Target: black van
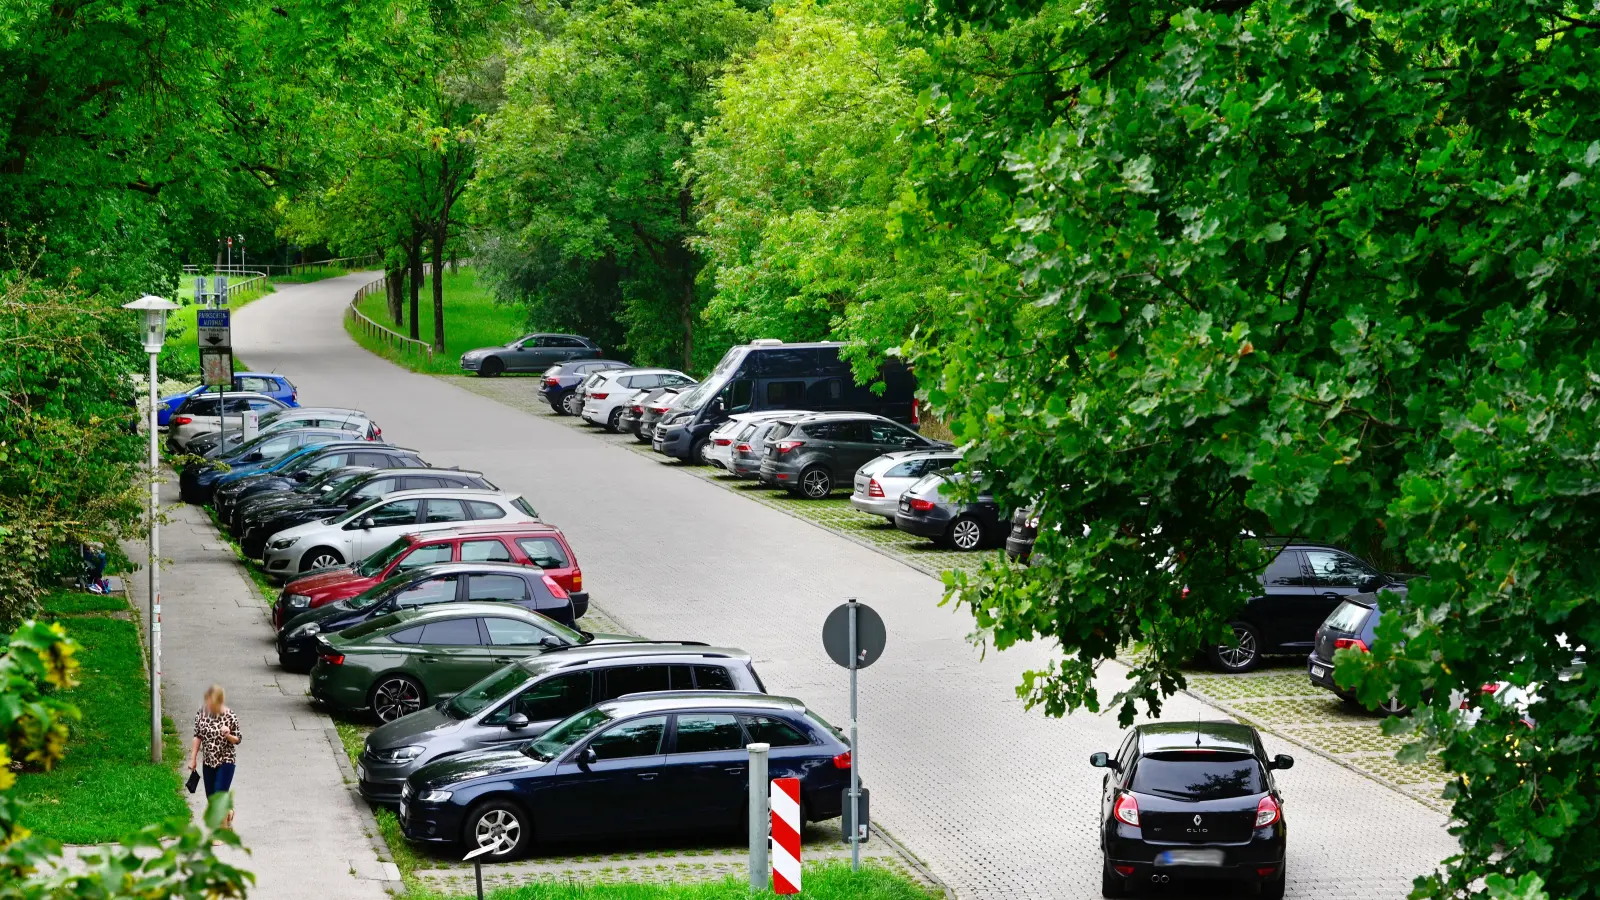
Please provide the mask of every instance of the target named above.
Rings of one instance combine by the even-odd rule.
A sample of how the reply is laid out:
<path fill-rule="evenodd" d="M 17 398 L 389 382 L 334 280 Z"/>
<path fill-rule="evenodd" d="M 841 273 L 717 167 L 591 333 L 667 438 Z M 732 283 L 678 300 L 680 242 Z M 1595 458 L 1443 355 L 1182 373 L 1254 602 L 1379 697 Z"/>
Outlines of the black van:
<path fill-rule="evenodd" d="M 873 413 L 916 427 L 915 392 L 917 383 L 909 369 L 897 360 L 887 360 L 878 374 L 884 388 L 881 397 L 867 385 L 857 385 L 848 362 L 839 355 L 845 344 L 835 342 L 789 343 L 769 339 L 731 348 L 695 392 L 687 405 L 670 414 L 655 430 L 652 445 L 655 450 L 681 460 L 697 460 L 711 431 L 731 414 L 775 410 L 847 411 Z"/>

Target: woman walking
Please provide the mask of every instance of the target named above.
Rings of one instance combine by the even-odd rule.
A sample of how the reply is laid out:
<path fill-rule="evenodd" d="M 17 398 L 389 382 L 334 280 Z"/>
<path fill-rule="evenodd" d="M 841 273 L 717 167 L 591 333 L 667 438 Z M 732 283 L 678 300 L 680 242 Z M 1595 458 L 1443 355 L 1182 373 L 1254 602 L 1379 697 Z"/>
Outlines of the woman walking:
<path fill-rule="evenodd" d="M 232 710 L 225 706 L 225 692 L 221 686 L 214 684 L 205 693 L 202 706 L 196 714 L 189 763 L 190 771 L 195 770 L 200 762 L 206 796 L 210 797 L 218 791 L 230 791 L 236 763 L 235 748 L 242 740 L 238 719 Z M 222 826 L 231 828 L 235 810 L 230 809 Z"/>

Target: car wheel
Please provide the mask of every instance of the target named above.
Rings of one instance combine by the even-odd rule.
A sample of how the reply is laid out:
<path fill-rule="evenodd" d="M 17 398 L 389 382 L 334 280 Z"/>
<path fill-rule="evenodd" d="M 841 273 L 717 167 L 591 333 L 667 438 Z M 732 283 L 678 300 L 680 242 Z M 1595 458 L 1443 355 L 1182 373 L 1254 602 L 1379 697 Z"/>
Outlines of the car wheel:
<path fill-rule="evenodd" d="M 478 373 L 480 377 L 495 377 L 500 375 L 504 370 L 504 364 L 498 357 L 490 357 L 482 361 Z"/>
<path fill-rule="evenodd" d="M 707 453 L 710 446 L 710 440 L 704 438 L 697 441 L 692 445 L 689 458 L 694 464 L 705 466 L 712 466 L 713 464 L 707 456 Z"/>
<path fill-rule="evenodd" d="M 329 568 L 341 565 L 345 562 L 341 555 L 331 548 L 319 547 L 307 552 L 302 558 L 300 572 L 307 572 L 317 569 Z"/>
<path fill-rule="evenodd" d="M 1261 645 L 1259 635 L 1251 625 L 1243 622 L 1233 622 L 1232 626 L 1237 646 L 1219 645 L 1210 651 L 1211 662 L 1221 671 L 1229 673 L 1244 673 L 1259 666 Z"/>
<path fill-rule="evenodd" d="M 615 409 L 609 414 L 606 426 L 609 431 L 613 433 L 620 433 L 620 420 L 622 413 L 622 409 Z"/>
<path fill-rule="evenodd" d="M 1387 716 L 1400 716 L 1407 715 L 1410 711 L 1409 707 L 1402 702 L 1397 697 L 1391 696 L 1377 706 L 1375 710 Z"/>
<path fill-rule="evenodd" d="M 826 498 L 833 491 L 833 483 L 831 473 L 821 466 L 814 466 L 804 470 L 801 474 L 799 480 L 800 492 L 806 497 L 813 500 Z"/>
<path fill-rule="evenodd" d="M 531 822 L 521 808 L 506 800 L 490 800 L 474 808 L 467 817 L 462 840 L 469 849 L 495 848 L 486 854 L 487 859 L 498 861 L 508 860 L 521 855 L 531 839 Z"/>
<path fill-rule="evenodd" d="M 1108 860 L 1103 860 L 1102 869 L 1102 898 L 1121 898 L 1129 896 L 1126 879 L 1115 873 Z"/>
<path fill-rule="evenodd" d="M 1285 894 L 1286 884 L 1286 868 L 1280 866 L 1277 876 L 1271 880 L 1260 884 L 1258 896 L 1265 900 L 1282 900 Z"/>
<path fill-rule="evenodd" d="M 371 707 L 376 717 L 383 723 L 391 722 L 417 711 L 421 709 L 425 702 L 426 696 L 422 686 L 409 677 L 401 675 L 391 675 L 383 678 L 372 688 Z"/>
<path fill-rule="evenodd" d="M 575 391 L 568 394 L 562 401 L 564 411 L 567 415 L 576 416 L 580 416 L 582 411 L 582 403 Z"/>
<path fill-rule="evenodd" d="M 987 537 L 980 521 L 973 517 L 964 515 L 956 519 L 951 525 L 946 536 L 946 542 L 955 549 L 963 551 L 969 551 L 977 549 L 982 546 Z"/>

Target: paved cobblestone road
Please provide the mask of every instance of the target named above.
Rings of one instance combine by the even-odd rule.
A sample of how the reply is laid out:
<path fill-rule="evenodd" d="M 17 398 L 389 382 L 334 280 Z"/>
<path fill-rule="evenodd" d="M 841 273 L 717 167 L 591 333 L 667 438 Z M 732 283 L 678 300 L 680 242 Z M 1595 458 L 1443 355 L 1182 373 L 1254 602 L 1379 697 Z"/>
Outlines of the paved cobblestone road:
<path fill-rule="evenodd" d="M 874 792 L 874 816 L 962 897 L 1097 898 L 1099 863 L 1095 834 L 1100 774 L 1086 764 L 1090 752 L 1115 749 L 1121 731 L 1112 717 L 1081 714 L 1057 720 L 1025 711 L 1013 692 L 1023 670 L 1044 666 L 1053 648 L 1036 644 L 985 655 L 967 641 L 968 615 L 937 607 L 942 592 L 935 579 L 809 524 L 636 454 L 428 377 L 407 372 L 359 349 L 341 330 L 342 310 L 366 276 L 356 275 L 281 290 L 235 313 L 234 347 L 251 366 L 288 374 L 307 404 L 351 405 L 371 411 L 391 441 L 420 451 L 435 464 L 479 468 L 505 488 L 524 492 L 547 519 L 561 526 L 577 549 L 596 603 L 640 633 L 742 646 L 753 653 L 770 690 L 801 697 L 837 724 L 846 721 L 845 673 L 825 658 L 819 628 L 830 608 L 852 594 L 876 607 L 888 624 L 891 642 L 881 662 L 862 675 L 862 775 Z M 1325 759 L 1300 751 L 1295 768 L 1281 776 L 1291 828 L 1288 895 L 1299 898 L 1403 898 L 1413 878 L 1453 851 L 1444 816 Z M 1175 697 L 1165 709 L 1168 719 L 1218 714 L 1188 697 Z M 1108 697 L 1122 669 L 1107 666 L 1102 686 Z M 1268 737 L 1269 753 L 1296 750 Z"/>

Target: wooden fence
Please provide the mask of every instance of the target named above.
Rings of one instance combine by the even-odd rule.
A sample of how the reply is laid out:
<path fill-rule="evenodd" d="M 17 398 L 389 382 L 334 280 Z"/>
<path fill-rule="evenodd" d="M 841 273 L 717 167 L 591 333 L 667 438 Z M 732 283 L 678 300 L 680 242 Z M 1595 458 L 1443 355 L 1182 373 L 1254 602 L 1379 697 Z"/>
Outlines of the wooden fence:
<path fill-rule="evenodd" d="M 431 363 L 435 349 L 430 344 L 401 334 L 372 320 L 359 311 L 358 305 L 366 297 L 372 294 L 385 292 L 387 288 L 385 276 L 380 276 L 376 280 L 366 283 L 357 291 L 347 309 L 347 316 L 354 320 L 356 327 L 360 328 L 364 334 L 380 338 L 388 346 L 402 352 L 413 352 L 419 350 L 425 354 Z"/>

